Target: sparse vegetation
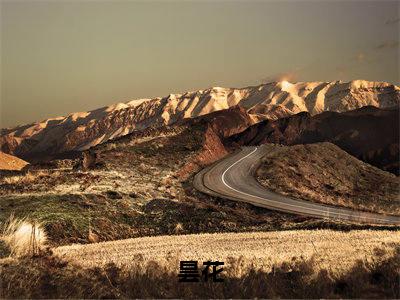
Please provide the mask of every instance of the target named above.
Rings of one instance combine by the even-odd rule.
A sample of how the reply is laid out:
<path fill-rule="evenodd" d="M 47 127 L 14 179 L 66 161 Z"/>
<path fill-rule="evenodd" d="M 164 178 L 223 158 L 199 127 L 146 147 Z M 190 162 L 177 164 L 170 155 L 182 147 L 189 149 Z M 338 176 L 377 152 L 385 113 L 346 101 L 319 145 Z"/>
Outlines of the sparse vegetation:
<path fill-rule="evenodd" d="M 141 195 L 135 195 L 111 190 L 100 194 L 66 194 L 56 195 L 52 194 L 25 196 L 26 195 L 2 197 L 0 204 L 1 211 L 0 222 L 5 222 L 9 216 L 13 214 L 19 218 L 28 218 L 42 223 L 48 234 L 49 244 L 54 245 L 63 245 L 71 243 L 86 243 L 91 242 L 89 238 L 89 222 L 93 233 L 97 235 L 99 241 L 105 241 L 151 235 L 195 233 L 206 232 L 226 232 L 255 231 L 297 228 L 332 227 L 332 223 L 323 225 L 323 221 L 314 221 L 313 219 L 294 216 L 287 216 L 266 210 L 258 209 L 245 204 L 212 199 L 205 197 L 200 202 L 191 196 L 182 196 L 180 201 L 176 199 L 158 198 L 147 200 Z"/>
<path fill-rule="evenodd" d="M 89 242 L 89 222 L 94 233 L 99 235 L 99 240 L 110 240 L 135 236 L 136 230 L 133 224 L 138 212 L 131 208 L 131 202 L 128 198 L 124 199 L 115 199 L 109 198 L 105 195 L 82 194 L 84 195 L 73 194 L 57 195 L 48 194 L 48 195 L 25 196 L 13 197 L 4 197 L 0 203 L 3 213 L 0 217 L 0 221 L 4 222 L 9 215 L 13 214 L 19 218 L 28 218 L 42 223 L 48 234 L 49 242 L 51 245 L 57 244 Z"/>
<path fill-rule="evenodd" d="M 21 172 L 16 175 L 0 176 L 0 196 L 27 194 L 33 194 L 64 193 L 67 191 L 82 191 L 85 186 L 96 184 L 99 180 L 99 176 L 94 172 L 84 172 L 72 170 L 72 168 L 60 170 L 42 168 L 44 169 L 36 169 L 28 170 L 25 172 Z"/>
<path fill-rule="evenodd" d="M 50 173 L 43 170 L 40 170 L 36 172 L 32 171 L 29 171 L 25 173 L 22 173 L 19 175 L 10 176 L 4 177 L 3 182 L 6 184 L 12 185 L 21 184 L 30 184 L 36 181 L 41 179 Z M 59 172 L 51 172 L 52 176 L 57 177 L 59 174 Z"/>
<path fill-rule="evenodd" d="M 271 151 L 263 158 L 263 162 L 257 172 L 258 180 L 267 188 L 276 192 L 298 198 L 333 205 L 346 207 L 354 209 L 389 214 L 400 215 L 400 180 L 396 176 L 365 163 L 348 154 L 336 146 L 330 143 L 313 144 L 289 146 L 269 145 Z"/>

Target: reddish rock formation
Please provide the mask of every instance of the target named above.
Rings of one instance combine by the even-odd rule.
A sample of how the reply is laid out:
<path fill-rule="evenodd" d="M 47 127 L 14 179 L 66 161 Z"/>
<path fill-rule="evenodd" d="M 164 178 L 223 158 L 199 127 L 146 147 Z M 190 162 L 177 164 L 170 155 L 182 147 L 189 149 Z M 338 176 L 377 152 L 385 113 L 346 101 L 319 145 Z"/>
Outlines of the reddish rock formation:
<path fill-rule="evenodd" d="M 200 153 L 196 155 L 194 159 L 183 167 L 179 173 L 179 175 L 183 180 L 189 174 L 224 157 L 228 152 L 222 141 L 230 136 L 241 132 L 253 124 L 252 119 L 245 109 L 238 107 L 234 107 L 229 109 L 212 113 L 205 116 L 183 121 L 186 126 L 205 126 L 202 145 Z"/>

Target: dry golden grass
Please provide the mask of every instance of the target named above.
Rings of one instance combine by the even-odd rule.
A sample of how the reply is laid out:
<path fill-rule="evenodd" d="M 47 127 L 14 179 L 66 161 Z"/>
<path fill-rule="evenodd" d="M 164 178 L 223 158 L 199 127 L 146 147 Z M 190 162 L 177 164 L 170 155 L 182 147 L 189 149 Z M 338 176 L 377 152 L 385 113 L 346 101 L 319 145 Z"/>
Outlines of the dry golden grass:
<path fill-rule="evenodd" d="M 55 248 L 54 253 L 71 262 L 87 267 L 103 266 L 111 262 L 120 266 L 133 264 L 139 256 L 142 262 L 156 261 L 162 265 L 171 265 L 171 260 L 214 260 L 227 261 L 231 258 L 242 258 L 247 264 L 251 264 L 268 271 L 273 265 L 288 261 L 294 257 L 308 259 L 314 257 L 317 267 L 329 269 L 335 272 L 340 272 L 351 268 L 357 259 L 366 259 L 373 257 L 375 248 L 383 248 L 392 249 L 394 244 L 400 243 L 400 236 L 398 232 L 392 231 L 374 231 L 364 230 L 345 232 L 326 230 L 300 230 L 298 231 L 264 232 L 205 234 L 149 237 L 130 239 L 86 245 L 74 245 Z"/>
<path fill-rule="evenodd" d="M 33 176 L 32 173 L 28 173 L 25 175 L 18 175 L 6 177 L 4 177 L 2 181 L 7 184 L 13 184 L 31 182 L 33 181 L 37 178 Z"/>
<path fill-rule="evenodd" d="M 6 262 L 0 260 L 0 298 L 37 299 L 113 299 L 117 298 L 132 299 L 250 299 L 258 298 L 279 299 L 400 299 L 400 248 L 396 247 L 389 256 L 384 248 L 376 250 L 373 257 L 359 260 L 347 271 L 337 274 L 329 270 L 318 268 L 314 259 L 292 259 L 276 265 L 269 271 L 265 271 L 252 264 L 246 268 L 247 260 L 241 257 L 229 259 L 224 266 L 224 271 L 219 277 L 224 279 L 223 282 L 214 283 L 209 281 L 202 281 L 195 283 L 183 283 L 178 281 L 179 263 L 173 259 L 162 265 L 156 261 L 151 261 L 146 264 L 140 264 L 140 258 L 134 259 L 132 265 L 119 267 L 112 263 L 105 266 L 87 268 L 69 263 L 48 252 L 34 258 L 11 259 Z"/>
<path fill-rule="evenodd" d="M 0 183 L 13 184 L 30 184 L 35 182 L 41 179 L 41 177 L 49 176 L 56 177 L 60 175 L 60 171 L 56 171 L 50 172 L 52 171 L 39 170 L 35 171 L 31 170 L 33 171 L 28 171 L 27 173 L 19 175 L 5 177 L 2 179 L 0 179 Z"/>
<path fill-rule="evenodd" d="M 11 256 L 16 256 L 35 255 L 39 253 L 45 246 L 47 240 L 47 236 L 41 224 L 34 222 L 35 223 L 30 222 L 25 219 L 18 219 L 11 216 L 7 222 L 6 221 L 5 227 L 1 236 L 0 239 L 4 241 L 9 248 Z"/>

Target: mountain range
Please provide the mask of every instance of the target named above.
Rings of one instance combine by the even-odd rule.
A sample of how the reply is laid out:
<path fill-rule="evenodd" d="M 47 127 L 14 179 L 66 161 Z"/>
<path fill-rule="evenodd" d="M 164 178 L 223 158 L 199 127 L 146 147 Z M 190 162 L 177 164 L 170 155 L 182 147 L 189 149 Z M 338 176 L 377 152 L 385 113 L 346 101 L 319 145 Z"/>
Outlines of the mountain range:
<path fill-rule="evenodd" d="M 390 83 L 356 80 L 348 82 L 337 81 L 331 82 L 307 82 L 291 83 L 286 81 L 274 82 L 243 88 L 225 88 L 217 87 L 180 94 L 171 94 L 162 98 L 133 100 L 125 103 L 119 103 L 87 112 L 73 113 L 67 116 L 47 119 L 39 122 L 8 128 L 1 129 L 0 136 L 0 151 L 20 157 L 27 160 L 37 157 L 54 155 L 72 151 L 82 151 L 116 138 L 148 128 L 155 128 L 178 123 L 182 121 L 238 106 L 246 111 L 250 119 L 249 123 L 254 124 L 266 120 L 275 120 L 302 112 L 306 112 L 312 116 L 328 111 L 333 112 L 345 112 L 367 106 L 372 106 L 380 108 L 389 108 L 397 106 L 400 102 L 400 88 Z"/>

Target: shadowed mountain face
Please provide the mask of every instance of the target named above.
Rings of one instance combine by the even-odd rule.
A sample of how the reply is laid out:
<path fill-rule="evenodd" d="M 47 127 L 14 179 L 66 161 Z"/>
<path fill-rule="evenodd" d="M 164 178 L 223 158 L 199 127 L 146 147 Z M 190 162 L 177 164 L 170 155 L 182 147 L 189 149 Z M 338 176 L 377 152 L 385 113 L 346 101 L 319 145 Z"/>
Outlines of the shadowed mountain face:
<path fill-rule="evenodd" d="M 287 145 L 306 144 L 320 142 L 330 142 L 338 146 L 347 152 L 363 161 L 395 174 L 399 175 L 399 107 L 392 109 L 380 109 L 373 107 L 365 107 L 360 109 L 343 113 L 327 112 L 314 116 L 305 112 L 292 116 L 272 121 L 264 121 L 251 126 L 241 133 L 232 136 L 225 143 L 231 146 L 240 145 L 258 145 L 266 143 L 275 143 Z"/>
<path fill-rule="evenodd" d="M 253 120 L 277 119 L 305 111 L 313 115 L 326 111 L 332 111 L 343 112 L 369 105 L 384 108 L 398 105 L 400 98 L 400 89 L 396 86 L 383 82 L 374 82 L 358 80 L 349 82 L 336 81 L 332 82 L 308 82 L 290 83 L 286 81 L 269 83 L 251 87 L 241 88 L 224 88 L 218 87 L 179 94 L 172 94 L 163 98 L 134 100 L 126 103 L 119 103 L 88 112 L 74 113 L 64 117 L 53 118 L 30 124 L 0 130 L 0 151 L 29 160 L 33 157 L 58 154 L 71 151 L 82 151 L 116 138 L 152 127 L 170 126 L 188 118 L 194 118 L 233 107 L 240 106 L 248 112 Z M 225 117 L 224 122 L 231 122 Z"/>

